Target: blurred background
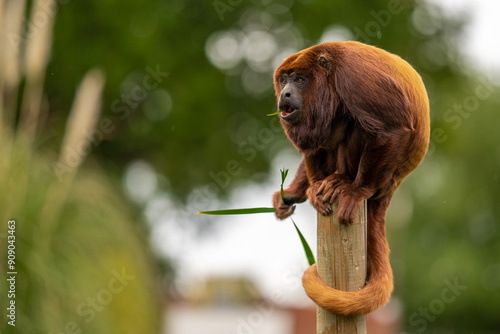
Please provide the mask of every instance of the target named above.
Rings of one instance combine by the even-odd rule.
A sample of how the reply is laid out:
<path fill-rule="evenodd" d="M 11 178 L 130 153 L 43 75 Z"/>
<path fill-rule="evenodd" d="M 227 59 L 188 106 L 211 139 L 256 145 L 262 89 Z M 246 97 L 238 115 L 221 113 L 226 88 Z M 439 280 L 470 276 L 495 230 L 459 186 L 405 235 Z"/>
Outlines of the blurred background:
<path fill-rule="evenodd" d="M 201 210 L 263 206 L 271 206 L 271 194 L 280 188 L 280 168 L 287 167 L 293 176 L 300 158 L 273 117 L 265 117 L 276 109 L 272 81 L 273 70 L 286 56 L 323 41 L 358 40 L 396 53 L 413 65 L 424 79 L 431 102 L 432 138 L 428 154 L 421 166 L 396 191 L 386 220 L 396 289 L 389 305 L 368 316 L 368 333 L 498 333 L 500 301 L 500 137 L 499 133 L 500 75 L 499 5 L 495 0 L 427 1 L 387 0 L 355 1 L 281 0 L 145 1 L 0 0 L 0 249 L 0 333 L 160 333 L 170 334 L 213 333 L 298 334 L 315 332 L 315 306 L 305 297 L 300 280 L 307 263 L 291 221 L 277 222 L 272 214 L 240 217 L 211 217 L 195 215 Z M 307 202 L 298 206 L 294 219 L 314 250 L 316 213 Z M 15 297 L 8 297 L 13 288 L 7 280 L 9 220 L 15 220 Z M 10 300 L 15 300 L 15 327 L 8 324 Z"/>

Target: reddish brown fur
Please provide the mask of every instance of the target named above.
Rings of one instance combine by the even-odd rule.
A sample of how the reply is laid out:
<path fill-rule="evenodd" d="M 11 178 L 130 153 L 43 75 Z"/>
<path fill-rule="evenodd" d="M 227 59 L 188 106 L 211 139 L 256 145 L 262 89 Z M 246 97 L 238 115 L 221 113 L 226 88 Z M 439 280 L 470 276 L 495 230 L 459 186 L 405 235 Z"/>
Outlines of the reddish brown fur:
<path fill-rule="evenodd" d="M 352 222 L 356 210 L 363 200 L 368 199 L 368 275 L 366 287 L 356 292 L 339 291 L 326 286 L 319 278 L 315 265 L 306 270 L 302 281 L 306 292 L 318 305 L 335 313 L 348 316 L 368 313 L 383 305 L 389 300 L 393 287 L 393 278 L 389 260 L 389 249 L 385 236 L 385 215 L 394 191 L 402 181 L 422 160 L 427 150 L 430 130 L 429 105 L 425 88 L 419 75 L 408 63 L 397 56 L 380 49 L 357 42 L 331 42 L 317 45 L 289 56 L 276 70 L 274 76 L 275 93 L 278 99 L 281 93 L 280 76 L 293 72 L 306 77 L 309 82 L 303 93 L 304 105 L 299 121 L 293 125 L 280 120 L 289 139 L 304 156 L 293 182 L 285 192 L 285 204 L 281 202 L 280 191 L 272 197 L 278 219 L 284 219 L 293 213 L 295 203 L 309 199 L 312 205 L 323 215 L 331 214 L 331 202 L 337 201 L 339 221 L 344 224 Z"/>

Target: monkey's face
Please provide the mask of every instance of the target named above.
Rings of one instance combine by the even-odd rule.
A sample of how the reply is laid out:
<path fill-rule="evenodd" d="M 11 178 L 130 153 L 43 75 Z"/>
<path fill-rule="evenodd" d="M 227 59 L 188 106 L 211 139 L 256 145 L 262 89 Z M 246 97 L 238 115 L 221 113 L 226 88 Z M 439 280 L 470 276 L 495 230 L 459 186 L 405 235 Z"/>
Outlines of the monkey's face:
<path fill-rule="evenodd" d="M 299 151 L 315 150 L 322 145 L 331 137 L 332 125 L 338 102 L 333 87 L 333 64 L 329 59 L 330 55 L 326 52 L 319 52 L 314 49 L 306 49 L 290 56 L 284 60 L 274 73 L 274 85 L 281 123 L 287 136 Z"/>
<path fill-rule="evenodd" d="M 281 111 L 280 116 L 282 120 L 289 124 L 294 124 L 298 122 L 301 117 L 304 107 L 304 91 L 308 83 L 306 78 L 294 72 L 289 73 L 284 73 L 279 79 L 279 83 L 281 91 L 278 101 L 278 109 Z"/>

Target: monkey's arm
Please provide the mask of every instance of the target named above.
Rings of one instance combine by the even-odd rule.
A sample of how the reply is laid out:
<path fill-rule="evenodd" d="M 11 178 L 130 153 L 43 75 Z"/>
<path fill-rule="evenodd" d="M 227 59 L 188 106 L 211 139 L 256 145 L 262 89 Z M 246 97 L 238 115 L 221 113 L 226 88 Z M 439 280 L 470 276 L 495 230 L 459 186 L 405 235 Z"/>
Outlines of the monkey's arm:
<path fill-rule="evenodd" d="M 306 191 L 309 186 L 309 183 L 305 167 L 304 157 L 300 163 L 294 179 L 288 188 L 284 190 L 285 196 L 284 200 L 285 204 L 283 204 L 280 191 L 277 191 L 273 196 L 273 205 L 276 209 L 276 217 L 280 219 L 284 219 L 294 213 L 295 207 L 294 203 L 299 203 L 303 202 L 307 199 L 306 195 Z"/>
<path fill-rule="evenodd" d="M 321 215 L 328 215 L 332 213 L 331 202 L 323 200 L 323 199 L 319 191 L 326 177 L 333 172 L 333 175 L 339 175 L 336 167 L 337 163 L 336 150 L 332 152 L 328 152 L 324 150 L 318 150 L 311 153 L 305 153 L 305 165 L 309 181 L 309 187 L 306 193 L 311 204 Z"/>

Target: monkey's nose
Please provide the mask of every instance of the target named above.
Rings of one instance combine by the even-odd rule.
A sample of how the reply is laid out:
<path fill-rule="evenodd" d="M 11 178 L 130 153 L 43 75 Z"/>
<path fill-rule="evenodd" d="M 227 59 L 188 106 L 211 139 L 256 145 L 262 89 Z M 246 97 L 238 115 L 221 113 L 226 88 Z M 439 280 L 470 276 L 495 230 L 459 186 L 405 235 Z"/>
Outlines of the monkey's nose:
<path fill-rule="evenodd" d="M 287 100 L 291 97 L 291 93 L 288 91 L 283 91 L 281 95 L 281 99 L 283 100 Z"/>

